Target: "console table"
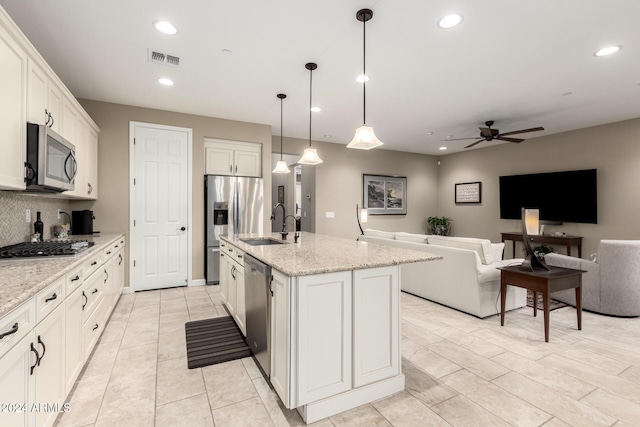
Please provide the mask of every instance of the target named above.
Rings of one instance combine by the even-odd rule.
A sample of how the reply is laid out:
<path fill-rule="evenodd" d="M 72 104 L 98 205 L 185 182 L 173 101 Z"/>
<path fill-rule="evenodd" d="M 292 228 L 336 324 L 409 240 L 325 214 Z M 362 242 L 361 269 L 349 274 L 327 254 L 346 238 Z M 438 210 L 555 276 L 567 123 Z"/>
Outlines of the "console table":
<path fill-rule="evenodd" d="M 508 285 L 524 288 L 533 292 L 533 303 L 534 317 L 537 316 L 537 293 L 541 292 L 543 296 L 544 314 L 544 322 L 545 342 L 549 342 L 549 307 L 550 293 L 575 288 L 575 293 L 577 317 L 578 330 L 581 330 L 581 317 L 582 311 L 581 300 L 582 270 L 549 266 L 550 270 L 539 270 L 531 271 L 521 270 L 519 266 L 512 266 L 508 267 L 501 267 L 501 281 L 500 285 L 501 305 L 501 310 L 500 314 L 501 326 L 504 326 L 506 293 Z"/>
<path fill-rule="evenodd" d="M 567 251 L 567 255 L 571 257 L 571 246 L 577 246 L 578 252 L 578 257 L 581 258 L 582 240 L 582 236 L 570 236 L 534 235 L 529 235 L 530 242 L 544 244 L 565 246 Z M 516 258 L 515 252 L 516 242 L 523 242 L 523 234 L 520 232 L 507 232 L 501 233 L 502 239 L 502 243 L 510 239 L 512 242 L 513 257 Z"/>

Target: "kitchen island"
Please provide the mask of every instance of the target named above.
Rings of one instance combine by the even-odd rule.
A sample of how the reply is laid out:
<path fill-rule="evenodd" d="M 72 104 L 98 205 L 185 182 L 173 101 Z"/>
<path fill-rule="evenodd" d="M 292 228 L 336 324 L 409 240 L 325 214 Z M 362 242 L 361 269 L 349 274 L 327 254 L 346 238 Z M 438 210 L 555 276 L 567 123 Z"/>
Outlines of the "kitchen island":
<path fill-rule="evenodd" d="M 221 292 L 227 308 L 242 331 L 246 331 L 244 257 L 248 255 L 272 267 L 270 285 L 270 381 L 285 407 L 296 408 L 308 424 L 349 409 L 404 391 L 405 380 L 401 370 L 400 333 L 400 264 L 439 260 L 439 255 L 304 232 L 295 244 L 292 232 L 283 244 L 250 245 L 246 240 L 259 239 L 282 241 L 280 234 L 223 236 L 221 244 Z"/>

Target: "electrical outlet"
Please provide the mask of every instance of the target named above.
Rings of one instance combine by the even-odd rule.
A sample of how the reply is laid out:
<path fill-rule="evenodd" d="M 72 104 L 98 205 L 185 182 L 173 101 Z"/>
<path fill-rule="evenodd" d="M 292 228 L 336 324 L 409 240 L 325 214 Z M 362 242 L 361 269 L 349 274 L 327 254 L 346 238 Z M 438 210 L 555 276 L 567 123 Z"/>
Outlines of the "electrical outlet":
<path fill-rule="evenodd" d="M 57 211 L 57 219 L 60 219 L 61 217 L 61 209 L 58 208 Z"/>
<path fill-rule="evenodd" d="M 26 209 L 26 222 L 29 223 L 31 222 L 31 213 L 30 209 Z"/>

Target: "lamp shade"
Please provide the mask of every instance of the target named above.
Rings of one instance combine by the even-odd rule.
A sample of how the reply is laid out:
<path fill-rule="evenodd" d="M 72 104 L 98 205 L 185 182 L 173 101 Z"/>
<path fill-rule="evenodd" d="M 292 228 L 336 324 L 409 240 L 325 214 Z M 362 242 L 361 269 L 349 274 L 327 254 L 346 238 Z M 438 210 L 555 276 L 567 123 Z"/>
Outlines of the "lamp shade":
<path fill-rule="evenodd" d="M 539 209 L 525 209 L 525 221 L 526 231 L 528 235 L 539 235 Z"/>
<path fill-rule="evenodd" d="M 358 128 L 357 128 L 353 139 L 347 146 L 347 148 L 352 148 L 356 149 L 369 150 L 376 147 L 383 145 L 383 144 L 376 136 L 374 132 L 372 127 L 364 125 Z"/>
<path fill-rule="evenodd" d="M 302 156 L 298 162 L 299 164 L 314 165 L 320 164 L 324 161 L 320 159 L 315 148 L 309 147 L 304 150 L 304 151 Z"/>
<path fill-rule="evenodd" d="M 290 170 L 284 160 L 279 160 L 276 165 L 272 172 L 272 173 L 277 174 L 285 174 L 290 173 Z"/>

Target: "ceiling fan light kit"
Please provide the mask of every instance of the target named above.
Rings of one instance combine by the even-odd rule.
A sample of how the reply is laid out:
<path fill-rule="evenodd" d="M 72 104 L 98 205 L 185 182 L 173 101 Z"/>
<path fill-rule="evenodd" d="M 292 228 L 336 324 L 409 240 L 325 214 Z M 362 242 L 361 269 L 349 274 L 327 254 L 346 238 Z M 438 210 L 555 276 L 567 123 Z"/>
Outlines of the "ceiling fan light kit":
<path fill-rule="evenodd" d="M 305 63 L 305 68 L 310 71 L 310 87 L 309 118 L 309 147 L 305 149 L 302 156 L 298 162 L 300 164 L 312 165 L 316 165 L 322 163 L 323 161 L 318 155 L 316 149 L 312 148 L 311 144 L 312 138 L 312 113 L 311 109 L 312 105 L 312 74 L 315 69 L 317 69 L 317 63 Z"/>
<path fill-rule="evenodd" d="M 373 130 L 373 128 L 366 125 L 366 83 L 369 78 L 363 78 L 363 125 L 357 129 L 353 138 L 347 146 L 349 148 L 368 150 L 384 145 L 376 136 Z M 363 71 L 362 76 L 366 76 L 366 22 L 372 18 L 373 14 L 372 10 L 368 9 L 361 9 L 356 14 L 357 20 L 363 23 Z"/>

